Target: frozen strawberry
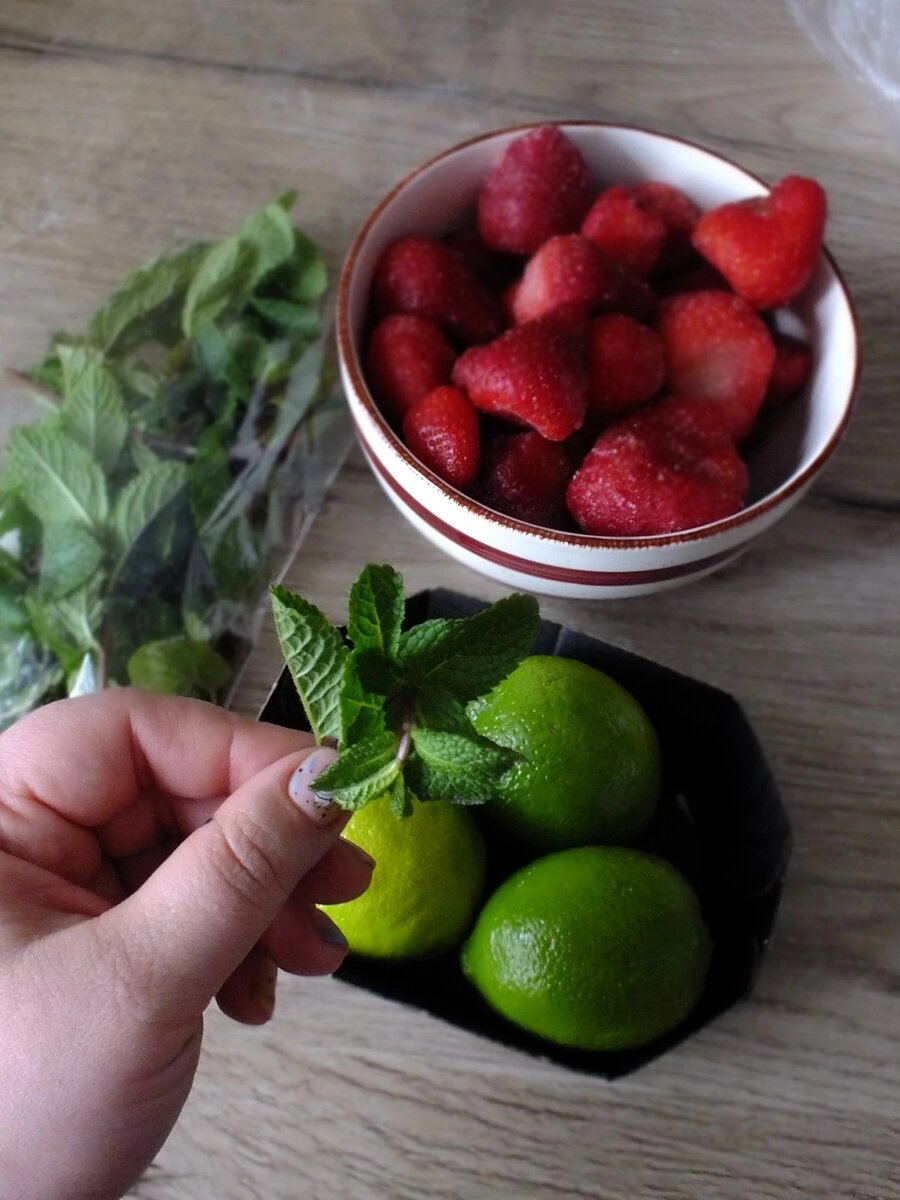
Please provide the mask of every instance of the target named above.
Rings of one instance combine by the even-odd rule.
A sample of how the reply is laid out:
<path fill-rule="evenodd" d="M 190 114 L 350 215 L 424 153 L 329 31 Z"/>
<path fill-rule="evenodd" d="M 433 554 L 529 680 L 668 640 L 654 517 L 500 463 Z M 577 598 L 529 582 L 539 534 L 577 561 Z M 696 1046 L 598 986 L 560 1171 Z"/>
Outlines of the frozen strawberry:
<path fill-rule="evenodd" d="M 658 181 L 648 181 L 633 188 L 634 199 L 647 210 L 654 212 L 662 221 L 666 229 L 666 239 L 660 256 L 656 264 L 656 274 L 668 274 L 684 267 L 695 254 L 691 242 L 691 235 L 701 214 L 699 208 L 680 190 L 669 184 Z"/>
<path fill-rule="evenodd" d="M 497 511 L 529 523 L 554 528 L 566 523 L 565 488 L 572 471 L 572 465 L 563 447 L 542 437 L 538 433 L 530 431 L 496 438 L 486 449 L 484 457 L 485 474 L 480 496 L 484 504 Z"/>
<path fill-rule="evenodd" d="M 488 341 L 500 331 L 502 323 L 499 305 L 459 252 L 432 239 L 414 236 L 398 240 L 386 249 L 375 268 L 372 287 L 373 302 L 377 315 L 400 313 L 422 316 L 434 321 L 448 334 L 467 344 Z"/>
<path fill-rule="evenodd" d="M 698 250 L 722 273 L 737 293 L 754 307 L 765 309 L 788 303 L 800 293 L 810 280 L 820 255 L 826 218 L 826 196 L 820 185 L 811 179 L 790 175 L 775 185 L 769 195 L 723 205 L 703 215 L 694 230 L 693 241 Z"/>
<path fill-rule="evenodd" d="M 635 193 L 635 189 L 617 185 L 604 190 L 593 204 L 582 225 L 582 233 L 608 255 L 641 275 L 648 275 L 659 258 L 667 239 L 667 227 L 660 215 L 651 207 L 643 204 Z"/>
<path fill-rule="evenodd" d="M 578 229 L 590 205 L 591 187 L 588 169 L 581 153 L 556 126 L 543 125 L 514 140 L 488 171 L 478 196 L 478 227 L 484 243 L 493 250 L 531 255 L 550 237 L 573 232 Z"/>
<path fill-rule="evenodd" d="M 670 297 L 661 304 L 659 328 L 665 355 L 667 385 L 673 393 L 716 402 L 722 407 L 723 418 L 736 441 L 749 433 L 766 393 L 775 355 L 772 339 L 763 321 L 745 301 L 733 294 L 712 290 Z"/>
<path fill-rule="evenodd" d="M 562 441 L 582 425 L 587 403 L 588 379 L 584 338 L 573 334 L 572 326 L 551 316 L 514 327 L 486 346 L 471 347 L 456 361 L 452 377 L 455 385 L 465 390 L 476 407 L 484 411 L 532 427 L 551 441 Z"/>
<path fill-rule="evenodd" d="M 652 308 L 655 298 L 646 284 L 627 269 L 604 254 L 588 239 L 581 235 L 573 234 L 553 238 L 546 242 L 529 261 L 512 299 L 513 312 L 517 323 L 538 319 L 565 307 L 576 305 L 588 312 L 631 311 L 635 309 L 645 312 Z"/>
<path fill-rule="evenodd" d="M 652 422 L 665 424 L 696 440 L 718 442 L 724 439 L 734 444 L 727 413 L 717 401 L 681 395 L 675 396 L 669 395 L 662 398 L 645 411 L 649 421 L 652 412 Z"/>
<path fill-rule="evenodd" d="M 589 404 L 594 409 L 605 412 L 615 412 L 644 404 L 658 392 L 664 382 L 665 362 L 661 340 L 656 332 L 625 315 L 613 313 L 598 317 L 592 323 L 588 344 L 590 381 Z"/>
<path fill-rule="evenodd" d="M 436 387 L 449 382 L 456 355 L 436 324 L 424 317 L 396 314 L 385 318 L 374 328 L 369 341 L 366 358 L 366 376 L 369 386 L 389 417 L 399 419 L 411 407 Z"/>
<path fill-rule="evenodd" d="M 570 513 L 585 532 L 609 536 L 650 536 L 681 531 L 728 517 L 743 508 L 747 487 L 747 469 L 727 435 L 695 436 L 654 411 L 655 407 L 613 424 L 601 436 L 568 486 L 566 499 Z"/>
<path fill-rule="evenodd" d="M 795 396 L 805 385 L 810 375 L 812 360 L 810 347 L 797 339 L 777 332 L 774 336 L 775 358 L 765 402 L 768 405 L 777 405 Z"/>
<path fill-rule="evenodd" d="M 467 397 L 455 387 L 443 386 L 430 392 L 407 412 L 403 420 L 403 435 L 408 447 L 424 465 L 454 487 L 465 488 L 474 481 L 478 470 L 480 441 L 478 415 Z"/>

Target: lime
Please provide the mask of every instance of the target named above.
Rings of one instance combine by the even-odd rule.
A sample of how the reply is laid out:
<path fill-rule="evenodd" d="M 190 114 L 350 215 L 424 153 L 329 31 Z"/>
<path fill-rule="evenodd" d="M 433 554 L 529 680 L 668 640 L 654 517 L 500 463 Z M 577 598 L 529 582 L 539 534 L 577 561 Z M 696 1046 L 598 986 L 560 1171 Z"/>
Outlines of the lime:
<path fill-rule="evenodd" d="M 518 751 L 525 757 L 504 775 L 490 810 L 511 833 L 539 848 L 551 850 L 594 842 L 628 842 L 644 828 L 655 810 L 660 778 L 660 753 L 654 729 L 637 700 L 605 674 L 576 660 L 552 656 L 528 657 L 486 697 L 470 705 L 470 715 L 477 731 L 500 744 Z"/>
<path fill-rule="evenodd" d="M 483 839 L 470 812 L 446 801 L 413 802 L 413 813 L 402 821 L 393 816 L 386 797 L 380 797 L 355 813 L 346 826 L 345 836 L 369 853 L 377 863 L 368 891 L 356 899 L 339 905 L 321 906 L 340 927 L 354 952 L 377 958 L 414 958 L 438 952 L 460 942 L 468 930 L 483 889 L 486 857 Z"/>
<path fill-rule="evenodd" d="M 687 1016 L 702 993 L 712 947 L 693 890 L 673 866 L 655 857 L 620 847 L 584 847 L 558 852 L 535 861 L 502 884 L 486 903 L 462 952 L 463 972 L 493 1008 L 522 1028 L 563 1045 L 591 1050 L 623 1049 L 643 1045 L 670 1030 Z"/>

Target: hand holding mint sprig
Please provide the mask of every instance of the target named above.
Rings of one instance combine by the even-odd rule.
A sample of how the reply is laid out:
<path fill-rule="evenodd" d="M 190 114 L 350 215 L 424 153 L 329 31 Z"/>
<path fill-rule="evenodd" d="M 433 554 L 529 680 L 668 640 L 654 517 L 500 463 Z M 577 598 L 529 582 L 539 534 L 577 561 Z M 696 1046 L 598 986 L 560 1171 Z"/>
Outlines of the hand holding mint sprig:
<path fill-rule="evenodd" d="M 340 758 L 317 779 L 317 787 L 346 809 L 356 810 L 385 793 L 397 818 L 412 811 L 412 798 L 479 805 L 490 798 L 500 778 L 520 757 L 477 733 L 467 715 L 467 706 L 505 678 L 532 649 L 538 630 L 538 606 L 533 597 L 514 593 L 468 619 L 431 619 L 404 631 L 405 602 L 402 576 L 389 565 L 367 565 L 351 588 L 346 639 L 312 603 L 278 585 L 271 588 L 275 625 L 284 656 L 316 739 L 336 741 Z"/>

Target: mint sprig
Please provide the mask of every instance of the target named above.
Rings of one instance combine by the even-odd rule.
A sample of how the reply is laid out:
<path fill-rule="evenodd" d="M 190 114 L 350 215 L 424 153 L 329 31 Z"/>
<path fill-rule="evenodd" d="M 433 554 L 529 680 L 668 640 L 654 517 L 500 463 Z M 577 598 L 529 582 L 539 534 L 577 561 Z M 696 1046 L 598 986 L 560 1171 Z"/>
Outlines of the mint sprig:
<path fill-rule="evenodd" d="M 335 739 L 341 755 L 319 778 L 316 785 L 347 809 L 355 810 L 386 793 L 396 816 L 409 815 L 412 798 L 469 804 L 485 803 L 518 756 L 477 733 L 467 714 L 467 705 L 485 694 L 505 678 L 531 650 L 538 630 L 538 607 L 533 597 L 515 593 L 470 618 L 429 620 L 403 633 L 405 606 L 402 577 L 390 566 L 367 565 L 351 588 L 346 641 L 315 606 L 281 587 L 271 588 L 275 623 L 284 656 L 315 735 Z"/>
<path fill-rule="evenodd" d="M 0 672 L 0 729 L 37 704 L 85 686 L 132 683 L 206 697 L 220 696 L 232 672 L 221 651 L 233 653 L 246 642 L 258 599 L 293 536 L 295 515 L 318 484 L 303 475 L 312 457 L 314 473 L 331 381 L 321 334 L 327 271 L 317 248 L 288 215 L 296 197 L 288 192 L 249 216 L 233 236 L 158 258 L 132 271 L 78 334 L 55 334 L 42 362 L 8 377 L 31 393 L 46 415 L 11 432 L 0 477 L 0 635 L 23 670 Z M 339 726 L 336 696 L 332 726 Z"/>

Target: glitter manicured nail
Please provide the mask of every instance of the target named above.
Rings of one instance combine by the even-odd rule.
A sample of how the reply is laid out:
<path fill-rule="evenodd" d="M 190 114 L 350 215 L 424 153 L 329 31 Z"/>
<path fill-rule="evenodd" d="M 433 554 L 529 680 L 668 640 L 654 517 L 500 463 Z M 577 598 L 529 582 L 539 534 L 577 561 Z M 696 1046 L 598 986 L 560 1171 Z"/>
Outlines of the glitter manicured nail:
<path fill-rule="evenodd" d="M 333 801 L 329 793 L 315 790 L 315 780 L 339 756 L 334 748 L 321 746 L 308 756 L 292 776 L 288 785 L 288 791 L 291 798 L 310 818 L 320 825 L 328 824 L 339 816 L 342 810 Z"/>

